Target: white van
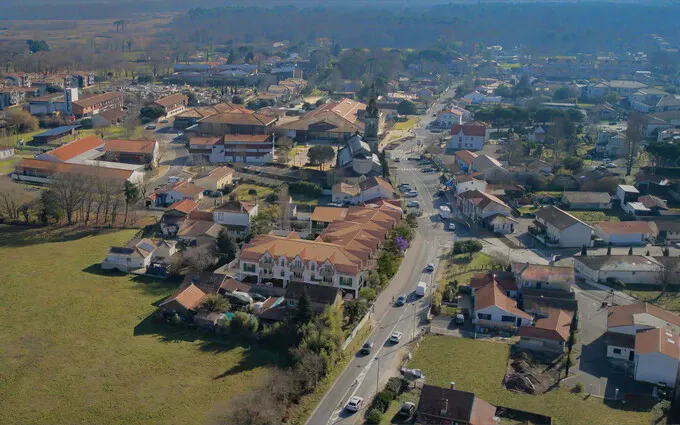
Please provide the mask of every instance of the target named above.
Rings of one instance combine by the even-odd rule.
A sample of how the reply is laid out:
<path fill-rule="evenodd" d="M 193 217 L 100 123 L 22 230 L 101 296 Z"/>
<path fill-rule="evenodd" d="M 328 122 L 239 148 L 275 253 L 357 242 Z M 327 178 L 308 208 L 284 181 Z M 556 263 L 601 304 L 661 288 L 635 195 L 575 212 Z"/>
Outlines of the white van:
<path fill-rule="evenodd" d="M 415 295 L 420 297 L 424 296 L 427 288 L 427 284 L 426 283 L 421 281 L 422 282 L 419 282 L 415 290 Z"/>

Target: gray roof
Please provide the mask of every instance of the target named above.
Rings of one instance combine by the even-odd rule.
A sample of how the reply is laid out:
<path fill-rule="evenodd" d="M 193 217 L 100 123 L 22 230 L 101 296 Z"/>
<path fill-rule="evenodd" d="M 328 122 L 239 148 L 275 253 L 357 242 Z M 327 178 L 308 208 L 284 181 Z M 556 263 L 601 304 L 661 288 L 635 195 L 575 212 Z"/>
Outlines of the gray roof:
<path fill-rule="evenodd" d="M 301 282 L 289 282 L 284 298 L 298 300 L 306 293 L 312 303 L 324 304 L 331 305 L 335 303 L 337 297 L 340 292 L 338 288 L 326 285 L 318 284 L 313 284 Z"/>
<path fill-rule="evenodd" d="M 670 95 L 663 96 L 659 101 L 656 106 L 657 107 L 679 106 L 680 106 L 680 95 L 676 95 L 668 94 Z"/>
<path fill-rule="evenodd" d="M 606 85 L 610 87 L 619 88 L 632 88 L 641 89 L 647 87 L 647 85 L 639 82 L 634 81 L 618 80 L 612 80 L 606 83 Z"/>
<path fill-rule="evenodd" d="M 657 227 L 660 230 L 658 231 L 676 232 L 680 233 L 680 220 L 676 219 L 655 219 L 654 222 Z"/>
<path fill-rule="evenodd" d="M 549 206 L 541 209 L 535 214 L 536 218 L 543 220 L 560 230 L 563 230 L 575 224 L 580 223 L 589 227 L 589 226 L 572 215 L 554 206 Z"/>
<path fill-rule="evenodd" d="M 580 262 L 587 266 L 593 270 L 600 270 L 604 269 L 611 270 L 632 270 L 634 269 L 640 271 L 644 269 L 655 270 L 659 269 L 659 263 L 652 258 L 638 255 L 601 255 L 593 256 L 590 255 L 586 256 L 576 256 L 575 260 Z"/>
<path fill-rule="evenodd" d="M 586 203 L 608 203 L 611 201 L 611 197 L 608 193 L 604 192 L 564 192 L 563 196 L 563 200 L 571 204 Z"/>

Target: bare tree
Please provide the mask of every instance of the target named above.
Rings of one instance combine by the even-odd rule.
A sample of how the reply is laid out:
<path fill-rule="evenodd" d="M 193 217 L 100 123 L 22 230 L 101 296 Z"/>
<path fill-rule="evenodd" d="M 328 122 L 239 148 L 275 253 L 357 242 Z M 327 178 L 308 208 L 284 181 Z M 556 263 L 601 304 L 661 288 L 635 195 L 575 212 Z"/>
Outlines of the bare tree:
<path fill-rule="evenodd" d="M 290 202 L 291 200 L 287 184 L 283 184 L 278 187 L 278 195 L 277 199 L 279 211 L 278 217 L 280 228 L 284 230 L 288 229 L 289 225 L 291 206 Z"/>
<path fill-rule="evenodd" d="M 55 175 L 51 184 L 51 188 L 56 195 L 56 199 L 59 206 L 64 212 L 66 216 L 69 225 L 73 224 L 74 220 L 74 214 L 82 205 L 88 193 L 88 176 L 78 173 L 59 173 Z"/>
<path fill-rule="evenodd" d="M 639 151 L 639 147 L 642 141 L 644 125 L 642 113 L 633 112 L 629 114 L 627 125 L 625 145 L 626 153 L 626 176 L 630 175 L 634 163 L 637 159 Z"/>
<path fill-rule="evenodd" d="M 203 271 L 214 265 L 216 261 L 215 251 L 213 247 L 206 245 L 199 246 L 190 248 L 185 251 L 182 256 L 184 263 L 191 271 L 198 272 Z"/>
<path fill-rule="evenodd" d="M 6 178 L 2 178 L 0 181 L 0 216 L 5 216 L 11 220 L 19 220 L 21 213 L 21 209 L 23 205 L 30 201 L 30 197 L 22 186 Z"/>

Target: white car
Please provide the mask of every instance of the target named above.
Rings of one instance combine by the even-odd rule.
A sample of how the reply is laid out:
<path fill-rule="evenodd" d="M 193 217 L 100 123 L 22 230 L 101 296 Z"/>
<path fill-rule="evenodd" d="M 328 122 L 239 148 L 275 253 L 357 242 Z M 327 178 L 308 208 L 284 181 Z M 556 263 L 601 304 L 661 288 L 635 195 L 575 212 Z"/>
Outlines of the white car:
<path fill-rule="evenodd" d="M 615 163 L 611 162 L 606 164 L 606 168 L 615 168 L 618 166 Z"/>
<path fill-rule="evenodd" d="M 389 339 L 390 342 L 395 343 L 399 343 L 403 335 L 403 333 L 398 331 L 396 331 L 392 333 Z"/>
<path fill-rule="evenodd" d="M 404 197 L 408 198 L 417 197 L 419 192 L 411 190 L 413 191 L 406 192 L 404 195 Z"/>
<path fill-rule="evenodd" d="M 364 401 L 362 397 L 355 396 L 350 399 L 345 407 L 346 410 L 353 412 L 358 412 L 361 408 L 363 404 L 363 400 Z"/>
<path fill-rule="evenodd" d="M 455 224 L 453 223 L 449 223 L 448 229 L 451 231 L 454 231 L 455 229 Z"/>
<path fill-rule="evenodd" d="M 419 202 L 417 201 L 411 201 L 407 203 L 407 207 L 412 208 L 419 208 L 420 206 Z"/>

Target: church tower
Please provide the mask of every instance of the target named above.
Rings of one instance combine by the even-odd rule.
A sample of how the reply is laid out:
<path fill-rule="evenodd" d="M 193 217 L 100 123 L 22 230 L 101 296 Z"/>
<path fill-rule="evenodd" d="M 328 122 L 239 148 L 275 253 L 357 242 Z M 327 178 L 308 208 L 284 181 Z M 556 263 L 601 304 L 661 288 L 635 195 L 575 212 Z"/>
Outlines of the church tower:
<path fill-rule="evenodd" d="M 377 106 L 377 102 L 375 90 L 375 85 L 373 84 L 369 101 L 365 112 L 364 121 L 365 126 L 364 135 L 364 140 L 373 148 L 377 148 L 378 142 L 379 118 L 380 114 Z"/>

